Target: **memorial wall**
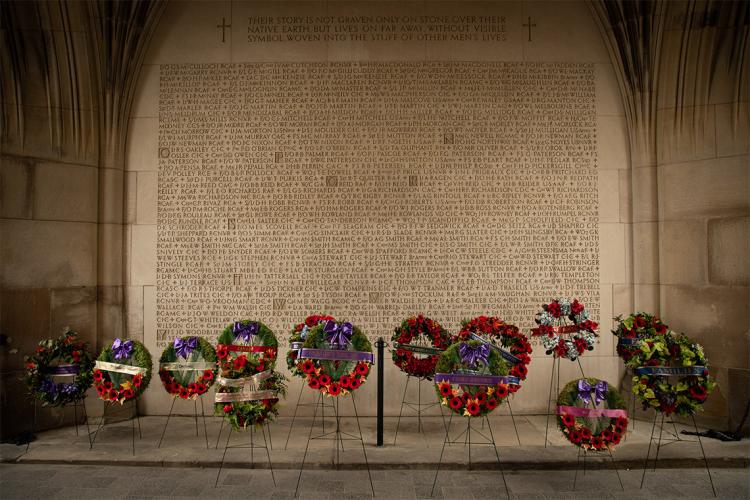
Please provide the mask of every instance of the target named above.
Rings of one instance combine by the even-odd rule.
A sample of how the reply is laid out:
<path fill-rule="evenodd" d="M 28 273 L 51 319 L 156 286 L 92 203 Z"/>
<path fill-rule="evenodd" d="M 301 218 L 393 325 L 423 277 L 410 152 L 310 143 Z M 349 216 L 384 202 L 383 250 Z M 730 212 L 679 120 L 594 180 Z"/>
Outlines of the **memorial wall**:
<path fill-rule="evenodd" d="M 359 325 L 371 340 L 387 337 L 403 318 L 421 311 L 456 332 L 461 321 L 482 314 L 497 315 L 529 332 L 538 307 L 556 296 L 578 297 L 602 326 L 598 348 L 583 358 L 587 374 L 617 380 L 620 369 L 609 330 L 612 314 L 626 311 L 629 282 L 626 249 L 629 176 L 624 121 L 609 59 L 584 3 L 572 2 L 531 3 L 375 2 L 287 4 L 221 2 L 217 13 L 198 2 L 169 8 L 148 55 L 131 119 L 126 201 L 131 224 L 128 233 L 128 329 L 140 330 L 156 356 L 175 336 L 198 335 L 214 340 L 226 323 L 243 317 L 264 321 L 274 330 L 284 350 L 290 328 L 310 313 L 326 312 Z M 513 405 L 528 413 L 545 408 L 551 362 L 537 343 L 529 377 Z M 386 412 L 397 412 L 405 377 L 387 359 Z M 166 395 L 146 395 L 146 412 L 162 412 Z M 361 391 L 366 413 L 374 409 L 374 378 Z M 570 362 L 561 376 L 576 374 Z"/>

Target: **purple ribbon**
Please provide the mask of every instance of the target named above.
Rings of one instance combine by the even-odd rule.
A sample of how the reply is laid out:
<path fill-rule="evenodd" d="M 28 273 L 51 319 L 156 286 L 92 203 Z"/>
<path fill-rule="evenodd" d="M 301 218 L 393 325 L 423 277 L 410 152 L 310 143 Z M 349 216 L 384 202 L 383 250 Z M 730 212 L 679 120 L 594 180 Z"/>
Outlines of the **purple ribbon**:
<path fill-rule="evenodd" d="M 59 365 L 45 368 L 45 374 L 52 375 L 75 375 L 79 374 L 80 370 L 78 366 L 74 365 Z"/>
<path fill-rule="evenodd" d="M 493 386 L 502 383 L 508 385 L 520 385 L 520 381 L 519 377 L 491 375 L 475 374 L 446 373 L 436 373 L 433 380 L 437 383 L 445 381 L 452 384 L 465 385 L 472 385 Z"/>
<path fill-rule="evenodd" d="M 174 340 L 174 348 L 177 355 L 187 360 L 192 353 L 198 346 L 198 338 L 194 336 L 186 339 L 178 338 Z"/>
<path fill-rule="evenodd" d="M 342 349 L 346 348 L 346 345 L 350 343 L 350 339 L 353 333 L 353 327 L 351 323 L 346 322 L 339 325 L 334 321 L 330 320 L 325 323 L 324 332 L 327 337 L 328 341 L 332 348 L 337 349 Z"/>
<path fill-rule="evenodd" d="M 129 340 L 123 342 L 120 338 L 116 338 L 112 346 L 112 350 L 114 354 L 115 359 L 120 360 L 129 358 L 132 352 L 133 348 L 133 341 Z"/>
<path fill-rule="evenodd" d="M 591 403 L 591 393 L 594 392 L 594 406 L 595 406 L 605 399 L 608 388 L 608 382 L 600 380 L 592 387 L 590 383 L 585 379 L 580 379 L 578 382 L 578 397 L 587 405 Z"/>
<path fill-rule="evenodd" d="M 252 336 L 257 334 L 259 330 L 259 326 L 256 322 L 251 322 L 244 326 L 240 320 L 234 323 L 232 330 L 235 336 L 235 340 L 242 340 L 245 342 L 250 342 Z"/>
<path fill-rule="evenodd" d="M 350 351 L 326 349 L 318 349 L 302 348 L 299 353 L 299 358 L 327 360 L 352 361 L 367 361 L 371 363 L 374 361 L 374 357 L 373 353 L 361 351 Z"/>
<path fill-rule="evenodd" d="M 488 358 L 490 351 L 489 345 L 484 343 L 474 346 L 467 343 L 461 343 L 459 346 L 459 352 L 462 362 L 470 366 L 475 366 L 480 362 L 486 365 L 488 364 Z"/>

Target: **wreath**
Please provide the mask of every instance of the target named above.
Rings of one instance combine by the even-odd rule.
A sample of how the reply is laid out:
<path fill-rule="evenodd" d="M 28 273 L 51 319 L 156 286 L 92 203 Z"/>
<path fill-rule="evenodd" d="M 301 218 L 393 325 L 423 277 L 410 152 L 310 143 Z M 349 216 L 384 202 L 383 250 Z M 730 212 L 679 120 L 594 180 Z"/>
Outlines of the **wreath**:
<path fill-rule="evenodd" d="M 643 404 L 644 408 L 653 408 L 668 415 L 674 413 L 684 416 L 691 416 L 701 409 L 706 399 L 716 384 L 710 376 L 705 355 L 702 346 L 692 342 L 687 337 L 671 333 L 641 340 L 639 352 L 628 361 L 627 365 L 634 369 L 633 392 Z M 668 381 L 671 376 L 673 382 Z"/>
<path fill-rule="evenodd" d="M 235 430 L 243 429 L 250 425 L 259 426 L 278 415 L 279 400 L 286 392 L 285 377 L 273 371 L 278 353 L 278 343 L 272 331 L 264 323 L 248 320 L 241 320 L 228 325 L 219 336 L 216 354 L 219 361 L 219 376 L 216 381 L 218 386 L 215 397 L 215 413 L 225 416 Z"/>
<path fill-rule="evenodd" d="M 209 342 L 202 338 L 193 336 L 193 337 L 178 338 L 163 351 L 161 356 L 159 373 L 163 386 L 170 395 L 184 399 L 194 399 L 201 395 L 206 393 L 213 383 L 217 372 L 217 362 L 216 352 Z"/>
<path fill-rule="evenodd" d="M 278 343 L 273 332 L 264 323 L 247 320 L 241 320 L 228 325 L 219 336 L 216 352 L 220 367 L 225 377 L 242 376 L 239 374 L 253 375 L 275 367 L 278 350 Z"/>
<path fill-rule="evenodd" d="M 638 312 L 623 319 L 621 315 L 614 318 L 617 323 L 616 328 L 611 332 L 618 338 L 617 349 L 617 353 L 627 363 L 632 357 L 640 352 L 640 344 L 643 339 L 666 334 L 668 331 L 668 326 L 664 324 L 658 316 L 648 314 L 642 312 Z"/>
<path fill-rule="evenodd" d="M 322 324 L 319 324 L 310 329 L 299 355 L 298 369 L 304 373 L 309 387 L 330 396 L 345 395 L 359 388 L 366 380 L 373 360 L 372 347 L 369 341 L 359 328 L 347 322 L 338 322 L 329 320 Z"/>
<path fill-rule="evenodd" d="M 92 384 L 92 370 L 94 362 L 89 351 L 87 343 L 78 339 L 78 334 L 66 327 L 62 336 L 58 338 L 40 341 L 34 353 L 25 357 L 25 380 L 31 394 L 37 399 L 43 402 L 43 406 L 62 406 L 82 399 L 86 391 Z"/>
<path fill-rule="evenodd" d="M 395 330 L 391 339 L 395 348 L 392 352 L 392 357 L 394 364 L 407 374 L 418 377 L 431 378 L 435 371 L 435 367 L 442 352 L 452 343 L 450 334 L 437 322 L 420 314 L 404 320 Z M 427 355 L 424 358 L 418 355 Z"/>
<path fill-rule="evenodd" d="M 516 377 L 507 376 L 510 366 L 497 351 L 484 341 L 470 340 L 452 344 L 440 357 L 436 366 L 435 382 L 438 395 L 441 403 L 460 415 L 471 417 L 483 416 L 489 414 L 512 392 L 510 386 L 519 383 Z"/>
<path fill-rule="evenodd" d="M 287 352 L 286 358 L 288 367 L 292 375 L 305 378 L 306 374 L 301 371 L 298 367 L 298 353 L 304 342 L 310 329 L 322 322 L 330 320 L 335 320 L 333 316 L 327 315 L 311 315 L 306 318 L 304 322 L 297 324 L 292 331 L 289 340 L 290 349 Z"/>
<path fill-rule="evenodd" d="M 93 373 L 94 386 L 100 398 L 105 401 L 118 402 L 122 405 L 126 400 L 137 398 L 147 387 L 151 378 L 152 362 L 150 353 L 142 343 L 134 340 L 123 340 L 116 338 L 111 347 L 103 349 L 96 361 Z"/>
<path fill-rule="evenodd" d="M 469 321 L 464 321 L 461 330 L 454 340 L 479 340 L 488 342 L 493 346 L 499 347 L 498 352 L 504 359 L 512 365 L 509 375 L 516 377 L 520 380 L 525 380 L 528 373 L 528 365 L 531 361 L 532 346 L 527 337 L 515 326 L 507 323 L 496 317 L 479 316 Z M 509 386 L 510 393 L 514 393 L 520 389 L 520 384 L 513 384 Z"/>
<path fill-rule="evenodd" d="M 584 378 L 567 383 L 559 395 L 557 403 L 558 426 L 568 440 L 572 443 L 586 450 L 600 451 L 611 450 L 620 442 L 628 426 L 628 421 L 625 403 L 617 390 L 610 387 L 607 382 L 593 378 Z"/>
<path fill-rule="evenodd" d="M 542 306 L 542 310 L 536 314 L 535 322 L 540 326 L 532 330 L 532 336 L 540 336 L 547 355 L 551 354 L 555 357 L 566 357 L 572 361 L 574 361 L 587 350 L 593 350 L 596 341 L 598 324 L 589 319 L 589 314 L 583 305 L 576 298 L 572 302 L 566 299 L 558 298 L 550 303 Z"/>

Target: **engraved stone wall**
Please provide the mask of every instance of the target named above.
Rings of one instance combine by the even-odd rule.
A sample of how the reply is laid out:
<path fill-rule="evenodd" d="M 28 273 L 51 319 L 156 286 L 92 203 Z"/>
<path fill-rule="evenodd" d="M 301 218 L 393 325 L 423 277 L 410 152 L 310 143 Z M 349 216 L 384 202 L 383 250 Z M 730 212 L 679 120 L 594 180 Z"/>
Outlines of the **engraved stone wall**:
<path fill-rule="evenodd" d="M 599 318 L 599 209 L 594 65 L 588 63 L 476 62 L 307 62 L 303 63 L 165 64 L 160 68 L 156 342 L 160 348 L 177 335 L 201 335 L 212 339 L 230 320 L 247 317 L 265 320 L 281 336 L 310 312 L 328 312 L 359 324 L 371 338 L 388 334 L 403 317 L 422 311 L 455 330 L 462 318 L 495 313 L 523 328 L 530 328 L 539 305 L 557 295 L 580 297 L 595 318 Z"/>

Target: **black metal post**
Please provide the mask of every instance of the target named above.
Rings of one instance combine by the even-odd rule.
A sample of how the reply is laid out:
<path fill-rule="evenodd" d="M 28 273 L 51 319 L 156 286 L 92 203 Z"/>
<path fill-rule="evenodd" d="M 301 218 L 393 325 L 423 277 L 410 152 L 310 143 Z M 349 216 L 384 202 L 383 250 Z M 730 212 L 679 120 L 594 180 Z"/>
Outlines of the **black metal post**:
<path fill-rule="evenodd" d="M 386 344 L 381 336 L 376 343 L 378 351 L 377 368 L 377 423 L 376 432 L 377 440 L 376 442 L 378 447 L 383 447 L 383 426 L 384 386 L 384 348 Z"/>

